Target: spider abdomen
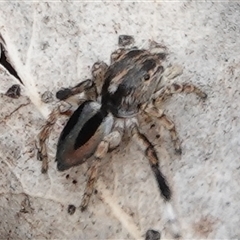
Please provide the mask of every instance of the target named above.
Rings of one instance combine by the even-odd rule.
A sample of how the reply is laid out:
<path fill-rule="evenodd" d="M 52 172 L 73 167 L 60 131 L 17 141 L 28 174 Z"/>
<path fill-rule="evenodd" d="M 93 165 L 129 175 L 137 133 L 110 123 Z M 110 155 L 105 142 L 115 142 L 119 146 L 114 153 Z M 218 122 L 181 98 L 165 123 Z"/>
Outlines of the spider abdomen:
<path fill-rule="evenodd" d="M 97 147 L 104 137 L 105 136 L 110 133 L 113 124 L 113 120 L 112 116 L 105 111 L 101 109 L 101 105 L 94 101 L 86 101 L 80 105 L 70 118 L 63 130 L 59 138 L 56 155 L 57 167 L 59 171 L 63 171 L 68 169 L 73 166 L 81 164 L 94 154 Z"/>

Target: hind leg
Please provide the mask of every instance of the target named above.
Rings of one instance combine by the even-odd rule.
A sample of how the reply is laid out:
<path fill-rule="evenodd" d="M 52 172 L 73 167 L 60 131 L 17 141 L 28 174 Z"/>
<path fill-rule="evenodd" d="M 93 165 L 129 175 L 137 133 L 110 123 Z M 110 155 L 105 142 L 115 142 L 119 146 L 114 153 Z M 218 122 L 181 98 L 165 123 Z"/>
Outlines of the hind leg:
<path fill-rule="evenodd" d="M 42 161 L 42 167 L 41 171 L 42 173 L 46 173 L 48 169 L 48 158 L 47 147 L 46 142 L 50 135 L 55 123 L 60 115 L 65 115 L 70 116 L 72 113 L 72 111 L 70 110 L 62 112 L 61 112 L 59 108 L 55 108 L 50 114 L 45 125 L 43 127 L 38 136 L 39 140 L 39 146 L 37 155 L 37 159 L 41 161 Z"/>
<path fill-rule="evenodd" d="M 98 146 L 98 147 L 94 154 L 95 160 L 90 168 L 88 172 L 88 178 L 84 193 L 80 207 L 82 212 L 83 211 L 87 208 L 89 201 L 94 189 L 94 186 L 98 176 L 98 171 L 101 160 L 102 159 L 104 158 L 109 150 L 112 149 L 116 148 L 120 144 L 122 137 L 124 129 L 122 124 L 122 127 L 115 127 L 112 132 L 103 139 Z"/>

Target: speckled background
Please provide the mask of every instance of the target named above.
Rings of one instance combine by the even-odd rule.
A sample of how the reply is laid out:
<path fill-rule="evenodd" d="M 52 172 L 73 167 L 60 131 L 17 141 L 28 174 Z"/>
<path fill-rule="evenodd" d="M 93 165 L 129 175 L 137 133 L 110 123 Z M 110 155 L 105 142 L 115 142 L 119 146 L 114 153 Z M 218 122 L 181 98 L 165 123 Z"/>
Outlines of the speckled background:
<path fill-rule="evenodd" d="M 163 107 L 176 125 L 182 144 L 183 152 L 181 156 L 175 156 L 169 133 L 161 127 L 149 129 L 151 124 L 144 127 L 157 149 L 161 163 L 161 167 L 173 190 L 174 196 L 173 203 L 177 211 L 184 239 L 240 239 L 240 156 L 240 110 L 240 78 L 240 3 L 220 2 L 149 2 L 141 3 L 117 2 L 105 3 L 100 2 L 36 3 L 5 2 L 0 3 L 0 31 L 6 42 L 7 50 L 15 68 L 23 81 L 22 96 L 17 100 L 8 98 L 4 94 L 11 85 L 17 82 L 4 68 L 0 67 L 0 165 L 0 239 L 142 239 L 147 229 L 152 228 L 162 232 L 163 238 L 171 238 L 164 218 L 163 201 L 159 195 L 155 180 L 145 157 L 134 141 L 123 143 L 120 148 L 110 154 L 103 160 L 100 177 L 96 187 L 99 192 L 92 197 L 88 210 L 83 213 L 78 209 L 72 216 L 67 213 L 67 207 L 70 203 L 79 207 L 86 180 L 87 163 L 61 173 L 57 171 L 54 159 L 57 139 L 61 131 L 64 120 L 56 125 L 48 145 L 50 154 L 49 172 L 45 175 L 40 173 L 41 163 L 36 160 L 35 139 L 49 112 L 58 103 L 44 104 L 40 101 L 40 95 L 47 90 L 55 93 L 59 88 L 72 86 L 89 77 L 92 64 L 98 60 L 109 62 L 109 56 L 117 46 L 118 35 L 125 34 L 134 35 L 138 47 L 147 47 L 149 40 L 154 40 L 167 46 L 170 52 L 168 64 L 180 64 L 184 70 L 182 75 L 174 81 L 179 82 L 191 82 L 201 87 L 208 94 L 208 98 L 204 103 L 194 95 L 175 94 Z M 156 138 L 158 130 L 162 137 Z"/>

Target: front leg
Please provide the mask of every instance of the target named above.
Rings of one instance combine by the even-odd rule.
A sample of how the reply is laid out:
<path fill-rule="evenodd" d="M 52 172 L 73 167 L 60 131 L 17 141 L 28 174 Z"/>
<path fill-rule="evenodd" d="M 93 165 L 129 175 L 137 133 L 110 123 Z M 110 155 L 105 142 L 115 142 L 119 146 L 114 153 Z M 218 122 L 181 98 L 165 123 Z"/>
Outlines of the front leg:
<path fill-rule="evenodd" d="M 96 100 L 96 99 L 100 94 L 101 90 L 104 80 L 104 76 L 107 70 L 108 66 L 106 63 L 102 62 L 96 62 L 92 67 L 92 79 L 87 79 L 73 87 L 61 89 L 56 93 L 56 97 L 60 100 L 65 100 L 77 94 L 84 92 L 85 96 L 84 95 L 85 100 Z"/>
<path fill-rule="evenodd" d="M 93 82 L 95 83 L 97 95 L 99 96 L 101 93 L 102 87 L 104 82 L 105 74 L 108 68 L 108 65 L 106 63 L 102 62 L 97 62 L 92 66 L 92 70 Z"/>
<path fill-rule="evenodd" d="M 94 82 L 90 79 L 87 79 L 73 87 L 69 88 L 64 88 L 59 90 L 56 94 L 56 98 L 60 99 L 58 100 L 63 100 L 63 101 L 77 94 L 84 92 L 86 96 L 87 99 L 92 99 L 92 94 L 94 99 L 96 94 L 95 91 L 95 86 Z M 89 94 L 86 94 L 87 93 Z"/>
<path fill-rule="evenodd" d="M 158 104 L 159 103 L 162 102 L 174 94 L 183 92 L 188 94 L 190 93 L 194 93 L 200 97 L 202 99 L 206 99 L 208 95 L 199 88 L 192 84 L 185 83 L 183 84 L 177 83 L 173 83 L 169 85 L 168 85 L 160 90 L 154 94 L 154 98 Z"/>
<path fill-rule="evenodd" d="M 132 49 L 137 49 L 132 45 L 136 42 L 135 41 L 133 37 L 134 36 L 126 35 L 120 35 L 118 39 L 118 45 L 119 49 L 115 50 L 117 51 L 112 52 L 110 60 L 111 64 L 113 64 L 117 61 L 127 52 Z"/>
<path fill-rule="evenodd" d="M 153 99 L 157 101 L 158 102 L 162 102 L 174 94 L 184 92 L 188 94 L 189 93 L 193 93 L 197 94 L 200 98 L 205 99 L 208 95 L 205 93 L 200 89 L 194 85 L 189 83 L 185 83 L 181 84 L 177 83 L 173 83 L 169 84 L 169 81 L 173 79 L 182 74 L 183 70 L 181 66 L 177 65 L 172 65 L 174 66 L 167 67 L 164 71 L 158 86 L 157 85 L 156 91 L 153 95 Z"/>
<path fill-rule="evenodd" d="M 45 125 L 42 128 L 38 136 L 39 146 L 37 149 L 38 150 L 37 157 L 38 160 L 42 161 L 42 167 L 41 171 L 42 173 L 46 173 L 48 169 L 48 160 L 47 147 L 46 142 L 49 137 L 54 126 L 59 116 L 62 115 L 71 116 L 73 111 L 69 110 L 62 112 L 60 111 L 59 107 L 55 109 L 50 113 L 50 114 Z"/>

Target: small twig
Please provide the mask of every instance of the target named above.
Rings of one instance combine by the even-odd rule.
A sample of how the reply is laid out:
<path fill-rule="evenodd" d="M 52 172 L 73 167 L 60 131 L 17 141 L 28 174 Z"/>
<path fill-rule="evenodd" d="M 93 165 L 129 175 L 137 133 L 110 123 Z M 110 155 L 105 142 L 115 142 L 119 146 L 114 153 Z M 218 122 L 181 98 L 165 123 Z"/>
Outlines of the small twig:
<path fill-rule="evenodd" d="M 7 120 L 16 112 L 21 108 L 26 106 L 30 104 L 30 103 L 29 99 L 28 102 L 20 105 L 14 110 L 9 114 L 5 116 L 3 120 L 1 121 L 0 122 L 1 123 L 6 122 L 6 120 Z"/>

